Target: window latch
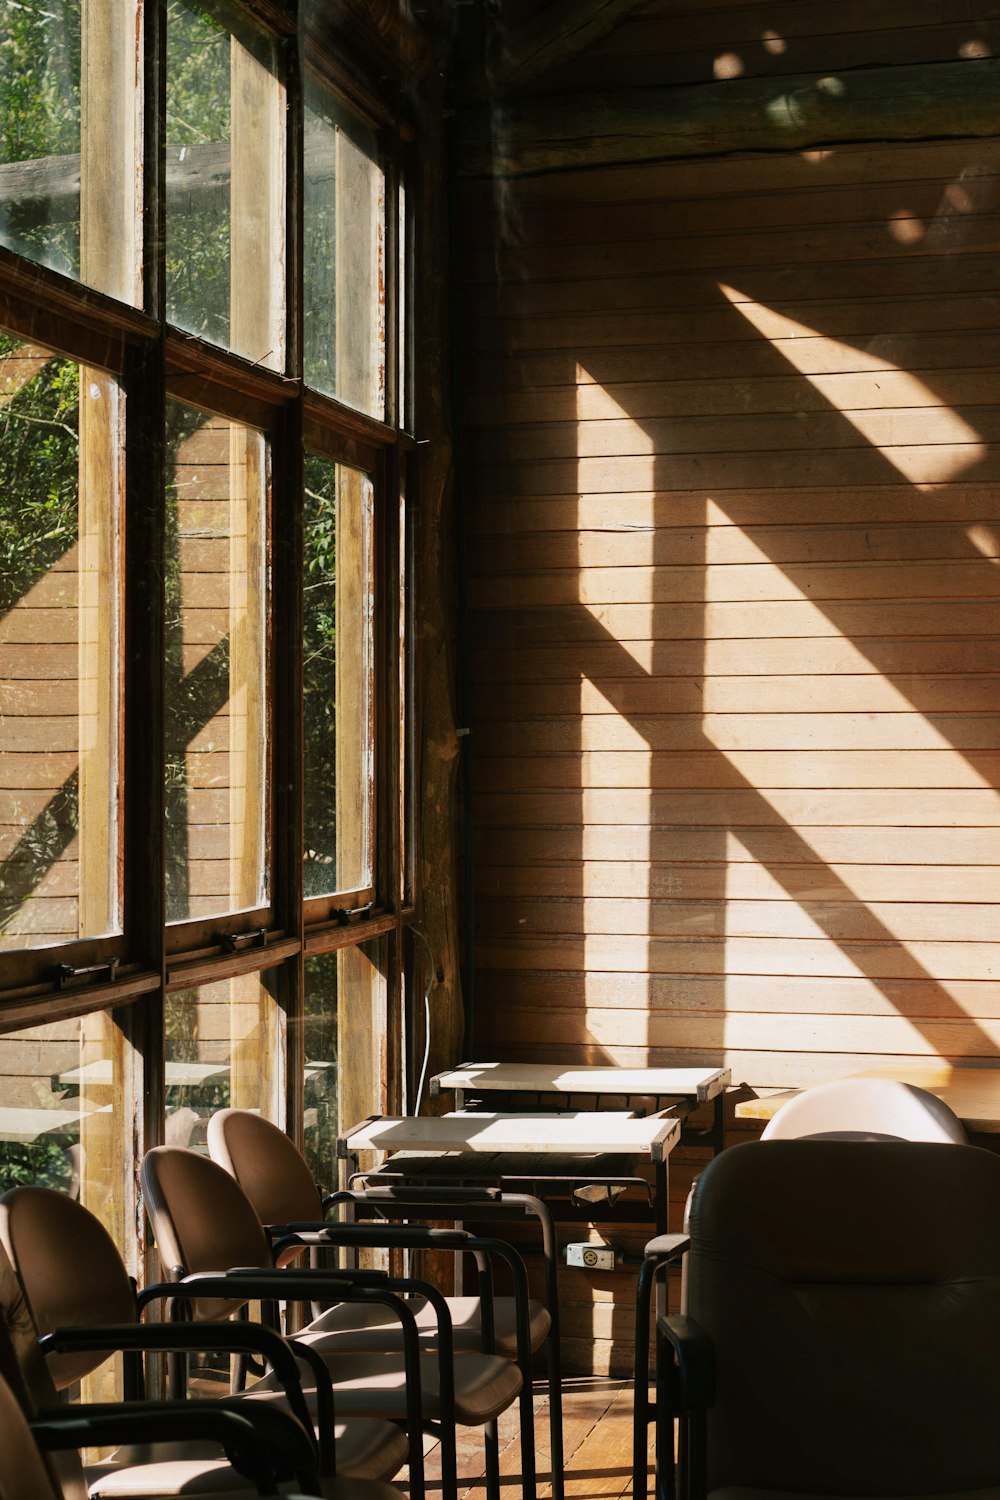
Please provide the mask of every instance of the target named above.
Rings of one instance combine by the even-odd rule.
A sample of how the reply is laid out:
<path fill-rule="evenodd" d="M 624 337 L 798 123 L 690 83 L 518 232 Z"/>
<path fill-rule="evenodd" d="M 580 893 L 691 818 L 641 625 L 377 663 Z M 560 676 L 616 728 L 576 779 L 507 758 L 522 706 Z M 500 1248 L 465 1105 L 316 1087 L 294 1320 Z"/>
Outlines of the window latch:
<path fill-rule="evenodd" d="M 114 983 L 120 961 L 119 957 L 113 957 L 105 962 L 93 965 L 76 967 L 65 963 L 57 965 L 54 971 L 59 990 L 65 989 L 72 980 L 91 976 L 105 974 L 109 983 Z"/>
<path fill-rule="evenodd" d="M 222 934 L 220 940 L 223 951 L 229 953 L 236 953 L 256 946 L 265 947 L 267 942 L 267 928 L 263 926 L 247 932 Z"/>
<path fill-rule="evenodd" d="M 335 908 L 333 914 L 340 926 L 347 926 L 359 921 L 374 910 L 374 901 L 370 901 L 359 907 L 351 909 L 345 908 Z"/>

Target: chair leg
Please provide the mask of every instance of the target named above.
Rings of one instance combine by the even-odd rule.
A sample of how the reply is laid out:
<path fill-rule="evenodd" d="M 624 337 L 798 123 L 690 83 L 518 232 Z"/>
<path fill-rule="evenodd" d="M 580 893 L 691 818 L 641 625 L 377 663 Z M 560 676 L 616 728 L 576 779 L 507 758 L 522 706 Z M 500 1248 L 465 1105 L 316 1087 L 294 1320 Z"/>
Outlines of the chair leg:
<path fill-rule="evenodd" d="M 664 1347 L 665 1342 L 658 1335 L 656 1341 L 656 1377 L 654 1417 L 655 1427 L 655 1500 L 676 1500 L 675 1490 L 674 1434 L 672 1388 L 673 1374 L 672 1352 Z"/>
<path fill-rule="evenodd" d="M 633 1381 L 633 1500 L 646 1500 L 648 1490 L 647 1479 L 647 1459 L 648 1429 L 651 1413 L 649 1399 L 649 1336 L 652 1292 L 655 1280 L 656 1262 L 647 1258 L 640 1267 L 637 1284 L 637 1307 L 634 1344 L 635 1354 Z"/>
<path fill-rule="evenodd" d="M 561 1375 L 561 1362 L 558 1336 L 550 1335 L 547 1344 L 547 1354 L 551 1464 L 551 1486 L 553 1500 L 564 1500 L 565 1483 Z"/>
<path fill-rule="evenodd" d="M 457 1446 L 455 1422 L 442 1421 L 439 1425 L 441 1468 L 441 1488 L 442 1500 L 457 1500 L 458 1490 L 457 1465 Z"/>
<path fill-rule="evenodd" d="M 522 1471 L 522 1492 L 523 1500 L 536 1500 L 537 1487 L 533 1392 L 533 1385 L 530 1368 L 525 1372 L 519 1400 L 520 1432 L 520 1447 Z"/>
<path fill-rule="evenodd" d="M 495 1419 L 486 1424 L 484 1431 L 485 1487 L 488 1500 L 500 1500 L 501 1491 L 499 1457 L 499 1439 L 497 1421 Z"/>

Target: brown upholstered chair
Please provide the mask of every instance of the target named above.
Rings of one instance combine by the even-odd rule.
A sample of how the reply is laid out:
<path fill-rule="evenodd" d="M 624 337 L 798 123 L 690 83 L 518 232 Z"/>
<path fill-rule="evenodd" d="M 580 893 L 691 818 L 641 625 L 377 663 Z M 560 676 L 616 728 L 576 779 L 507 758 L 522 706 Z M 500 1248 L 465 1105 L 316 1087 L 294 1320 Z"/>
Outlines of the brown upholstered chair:
<path fill-rule="evenodd" d="M 245 1471 L 255 1476 L 253 1493 L 286 1500 L 307 1500 L 303 1495 L 291 1496 L 285 1486 L 279 1490 L 268 1450 L 248 1415 L 215 1403 L 154 1403 L 66 1407 L 39 1415 L 32 1403 L 8 1330 L 0 1315 L 0 1500 L 87 1500 L 85 1472 L 77 1450 L 82 1445 L 143 1441 L 150 1445 L 164 1438 L 175 1447 L 178 1432 L 200 1446 L 214 1435 L 217 1444 L 236 1450 Z M 324 1500 L 403 1500 L 398 1490 L 388 1485 L 370 1481 L 334 1479 L 310 1491 Z M 149 1486 L 155 1482 L 156 1467 L 147 1466 L 147 1483 L 133 1493 L 168 1500 L 166 1493 Z M 228 1500 L 236 1500 L 242 1491 L 236 1487 L 223 1491 Z M 195 1492 L 210 1500 L 211 1492 L 201 1486 Z"/>
<path fill-rule="evenodd" d="M 302 1246 L 280 1239 L 284 1228 L 322 1229 L 325 1243 L 350 1245 L 357 1233 L 353 1228 L 325 1220 L 322 1196 L 303 1155 L 285 1133 L 257 1113 L 226 1108 L 215 1113 L 208 1122 L 207 1139 L 210 1156 L 240 1184 L 273 1242 L 278 1239 L 274 1263 L 287 1266 L 304 1253 Z M 546 1303 L 530 1298 L 495 1296 L 491 1302 L 491 1328 L 484 1334 L 491 1348 L 511 1360 L 520 1359 L 524 1381 L 521 1397 L 521 1422 L 532 1420 L 530 1355 L 544 1349 L 550 1357 L 550 1424 L 553 1456 L 562 1454 L 561 1394 L 557 1352 L 551 1343 L 556 1327 Z M 366 1308 L 356 1304 L 338 1304 L 315 1318 L 309 1337 L 336 1333 L 338 1349 L 346 1351 L 399 1347 L 399 1325 L 385 1309 L 372 1305 Z M 455 1350 L 463 1351 L 484 1348 L 481 1296 L 447 1296 Z M 425 1299 L 411 1299 L 421 1338 L 432 1343 L 438 1327 L 434 1310 Z M 402 1229 L 386 1230 L 385 1243 L 415 1246 L 422 1242 Z M 528 1350 L 518 1351 L 518 1321 L 526 1301 Z M 382 1202 L 382 1212 L 406 1216 L 405 1203 Z M 415 1206 L 409 1217 L 420 1216 Z"/>
<path fill-rule="evenodd" d="M 320 1191 L 302 1154 L 286 1134 L 257 1114 L 228 1108 L 214 1114 L 208 1122 L 207 1138 L 210 1156 L 238 1182 L 268 1230 L 294 1225 L 321 1227 L 334 1236 L 339 1226 L 325 1221 Z M 391 1323 L 380 1309 L 365 1310 L 345 1304 L 332 1310 L 324 1324 L 342 1335 L 342 1348 L 377 1348 L 387 1332 L 394 1333 Z M 447 1297 L 456 1350 L 481 1349 L 482 1333 L 479 1296 Z M 517 1306 L 515 1297 L 499 1296 L 493 1298 L 493 1348 L 511 1359 L 517 1359 Z M 528 1304 L 530 1344 L 532 1353 L 543 1347 L 551 1327 L 551 1316 L 543 1303 L 532 1298 Z M 418 1326 L 425 1334 L 437 1331 L 433 1310 L 425 1303 L 416 1310 Z M 278 1265 L 290 1264 L 303 1250 L 290 1244 L 275 1257 Z"/>
<path fill-rule="evenodd" d="M 190 1308 L 196 1319 L 228 1316 L 246 1297 L 226 1302 L 204 1296 L 199 1289 L 198 1273 L 222 1274 L 232 1267 L 270 1271 L 274 1296 L 295 1299 L 322 1295 L 324 1273 L 273 1268 L 270 1245 L 258 1215 L 240 1185 L 222 1167 L 194 1152 L 159 1146 L 148 1153 L 142 1165 L 143 1195 L 163 1263 L 173 1277 L 177 1293 L 191 1296 Z M 457 1495 L 455 1426 L 486 1427 L 518 1399 L 522 1388 L 521 1370 L 499 1355 L 452 1351 L 451 1325 L 444 1298 L 419 1282 L 409 1284 L 433 1302 L 438 1328 L 434 1350 L 420 1354 L 419 1377 L 425 1421 L 442 1441 L 443 1482 L 446 1494 Z M 329 1366 L 340 1412 L 405 1420 L 413 1377 L 397 1349 L 343 1350 L 335 1333 L 309 1326 L 295 1334 L 295 1342 L 317 1349 Z M 524 1495 L 532 1500 L 535 1486 L 533 1433 L 530 1422 L 521 1428 Z M 492 1496 L 500 1495 L 495 1441 L 487 1474 L 487 1487 Z M 271 1377 L 266 1377 L 249 1393 L 256 1398 L 266 1396 Z"/>
<path fill-rule="evenodd" d="M 997 1496 L 1000 1485 L 1000 1157 L 973 1147 L 889 1141 L 792 1140 L 750 1144 L 720 1154 L 698 1179 L 691 1204 L 686 1314 L 659 1318 L 658 1396 L 665 1439 L 670 1418 L 679 1422 L 680 1500 L 768 1500 L 795 1497 Z M 664 1442 L 665 1493 L 671 1494 L 672 1443 Z"/>
<path fill-rule="evenodd" d="M 958 1116 L 942 1101 L 928 1091 L 893 1079 L 856 1077 L 836 1080 L 801 1091 L 780 1108 L 763 1131 L 761 1141 L 819 1138 L 853 1141 L 904 1140 L 959 1144 L 968 1144 L 968 1137 Z M 686 1263 L 687 1233 L 691 1199 L 690 1194 L 684 1216 L 684 1234 L 663 1236 L 647 1245 L 638 1283 L 634 1396 L 634 1451 L 633 1500 L 640 1500 L 645 1493 L 645 1427 L 655 1416 L 655 1408 L 647 1401 L 648 1329 L 653 1283 L 672 1265 L 682 1265 L 681 1308 L 686 1308 Z M 662 1482 L 657 1474 L 657 1496 L 662 1500 Z"/>
<path fill-rule="evenodd" d="M 0 1500 L 62 1500 L 60 1491 L 39 1450 L 25 1416 L 7 1383 L 0 1377 L 0 1493 Z"/>
<path fill-rule="evenodd" d="M 112 1240 L 96 1217 L 75 1200 L 46 1188 L 18 1188 L 0 1197 L 0 1321 L 7 1330 L 27 1392 L 34 1408 L 49 1408 L 68 1389 L 130 1341 L 136 1348 L 205 1348 L 206 1328 L 138 1326 L 135 1292 Z M 232 1500 L 254 1493 L 219 1453 L 218 1445 L 185 1442 L 168 1451 L 132 1444 L 86 1474 L 91 1496 L 109 1497 L 220 1493 Z M 339 1497 L 348 1477 L 375 1484 L 371 1500 L 381 1500 L 384 1479 L 397 1471 L 406 1458 L 407 1442 L 397 1428 L 386 1422 L 351 1419 L 332 1428 L 342 1479 L 322 1478 L 321 1494 Z M 284 1344 L 273 1332 L 238 1324 L 211 1330 L 212 1342 L 220 1334 L 219 1348 L 249 1348 L 259 1343 L 263 1352 Z M 40 1339 L 56 1347 L 44 1358 Z M 286 1352 L 297 1383 L 299 1368 Z M 108 1326 L 115 1330 L 114 1336 L 102 1336 Z"/>

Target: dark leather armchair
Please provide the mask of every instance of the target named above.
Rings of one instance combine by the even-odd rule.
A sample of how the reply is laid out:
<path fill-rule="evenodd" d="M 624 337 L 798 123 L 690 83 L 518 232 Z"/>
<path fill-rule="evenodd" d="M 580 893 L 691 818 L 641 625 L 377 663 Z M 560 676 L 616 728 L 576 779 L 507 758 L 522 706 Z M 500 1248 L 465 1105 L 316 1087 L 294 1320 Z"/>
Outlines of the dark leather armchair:
<path fill-rule="evenodd" d="M 691 1203 L 686 1315 L 658 1319 L 657 1396 L 664 1433 L 671 1419 L 678 1424 L 679 1500 L 758 1500 L 812 1496 L 959 1496 L 1000 1489 L 1000 1157 L 968 1146 L 885 1141 L 791 1140 L 747 1145 L 719 1155 L 699 1178 Z"/>

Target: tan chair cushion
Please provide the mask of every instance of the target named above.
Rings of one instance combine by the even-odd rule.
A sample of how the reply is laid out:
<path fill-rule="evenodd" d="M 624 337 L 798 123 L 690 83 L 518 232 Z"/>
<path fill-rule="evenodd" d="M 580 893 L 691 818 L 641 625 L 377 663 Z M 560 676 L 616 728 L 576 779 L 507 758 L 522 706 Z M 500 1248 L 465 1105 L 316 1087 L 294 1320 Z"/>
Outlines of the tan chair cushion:
<path fill-rule="evenodd" d="M 257 1490 L 222 1461 L 216 1476 L 216 1485 L 212 1487 L 212 1471 L 187 1473 L 185 1464 L 152 1463 L 146 1470 L 135 1469 L 122 1473 L 122 1487 L 114 1487 L 113 1480 L 106 1482 L 98 1478 L 90 1493 L 94 1500 L 101 1496 L 122 1500 L 176 1500 L 177 1496 L 195 1495 L 200 1500 L 234 1500 L 238 1495 L 256 1499 Z M 320 1500 L 404 1500 L 399 1490 L 383 1481 L 338 1476 L 320 1481 Z M 234 1481 L 231 1487 L 224 1483 L 227 1471 Z M 313 1500 L 313 1497 L 300 1496 L 296 1490 L 297 1500 Z M 291 1494 L 287 1486 L 281 1486 L 280 1494 Z M 24 1500 L 36 1500 L 34 1494 L 25 1493 Z M 1 1490 L 0 1500 L 8 1500 Z"/>
<path fill-rule="evenodd" d="M 327 1358 L 334 1386 L 337 1412 L 401 1420 L 406 1417 L 406 1378 L 403 1357 L 392 1352 L 340 1353 L 337 1335 L 317 1335 L 314 1340 L 307 1333 L 296 1335 L 298 1340 L 312 1344 Z M 515 1401 L 523 1384 L 519 1368 L 500 1356 L 466 1353 L 455 1356 L 455 1416 L 461 1426 L 481 1426 L 500 1414 Z M 438 1419 L 441 1415 L 437 1356 L 429 1353 L 420 1357 L 422 1408 L 426 1418 Z M 279 1395 L 274 1375 L 270 1373 L 248 1391 L 247 1397 L 269 1399 Z M 324 1339 L 333 1346 L 334 1353 L 324 1348 Z"/>
<path fill-rule="evenodd" d="M 130 1496 L 195 1494 L 201 1497 L 216 1494 L 254 1494 L 253 1487 L 221 1457 L 218 1445 L 206 1441 L 188 1444 L 132 1445 L 119 1449 L 110 1459 L 87 1470 L 90 1495 L 126 1500 Z M 399 1471 L 408 1458 L 407 1439 L 402 1430 L 390 1423 L 366 1418 L 355 1418 L 335 1426 L 337 1471 L 348 1477 L 374 1481 L 386 1480 Z"/>
<path fill-rule="evenodd" d="M 308 1326 L 308 1334 L 337 1333 L 338 1348 L 347 1351 L 397 1347 L 401 1340 L 400 1325 L 390 1309 L 381 1305 L 340 1304 L 324 1313 Z M 452 1317 L 455 1349 L 479 1351 L 481 1344 L 480 1305 L 478 1297 L 448 1297 L 446 1301 Z M 497 1297 L 494 1302 L 495 1352 L 509 1358 L 516 1358 L 515 1300 L 510 1297 Z M 551 1317 L 543 1304 L 533 1299 L 529 1303 L 529 1325 L 531 1348 L 533 1352 L 543 1344 L 551 1327 Z M 424 1297 L 410 1300 L 420 1333 L 433 1336 L 437 1330 L 436 1316 L 432 1307 Z"/>

